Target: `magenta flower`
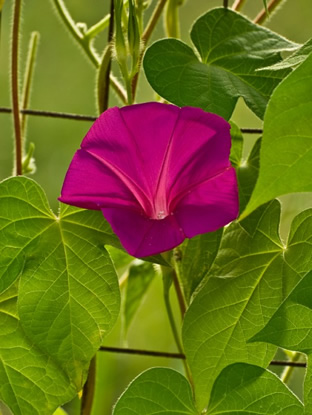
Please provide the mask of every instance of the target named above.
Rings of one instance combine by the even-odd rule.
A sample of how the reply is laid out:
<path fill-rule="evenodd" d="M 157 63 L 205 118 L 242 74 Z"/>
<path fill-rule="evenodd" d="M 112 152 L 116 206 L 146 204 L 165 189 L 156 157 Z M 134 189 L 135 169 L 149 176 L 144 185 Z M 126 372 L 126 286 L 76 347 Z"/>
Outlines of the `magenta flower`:
<path fill-rule="evenodd" d="M 101 210 L 124 247 L 131 255 L 142 257 L 159 253 L 173 248 L 181 243 L 186 238 L 191 238 L 199 234 L 214 231 L 235 219 L 238 214 L 238 191 L 235 171 L 229 161 L 231 140 L 229 131 L 230 125 L 220 117 L 197 108 L 187 107 L 181 108 L 171 105 L 156 103 L 144 103 L 121 108 L 112 108 L 104 112 L 95 122 L 82 142 L 81 147 L 74 156 L 67 173 L 59 200 L 64 203 L 87 209 Z"/>

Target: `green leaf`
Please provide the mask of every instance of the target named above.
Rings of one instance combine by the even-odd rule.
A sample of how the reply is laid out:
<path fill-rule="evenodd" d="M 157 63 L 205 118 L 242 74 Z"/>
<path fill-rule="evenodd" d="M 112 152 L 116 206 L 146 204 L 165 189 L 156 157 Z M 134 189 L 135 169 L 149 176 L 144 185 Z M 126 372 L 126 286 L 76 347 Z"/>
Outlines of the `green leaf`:
<path fill-rule="evenodd" d="M 125 303 L 124 308 L 125 329 L 126 333 L 128 329 L 149 287 L 155 276 L 155 272 L 152 264 L 146 262 L 138 265 L 133 265 L 130 267 L 129 274 L 127 282 Z"/>
<path fill-rule="evenodd" d="M 10 327 L 10 341 L 15 349 L 8 354 L 8 345 L 4 346 L 0 343 L 4 350 L 1 356 L 1 364 L 4 368 L 0 376 L 0 384 L 9 385 L 4 390 L 2 399 L 11 408 L 21 407 L 14 414 L 34 414 L 37 407 L 45 406 L 53 409 L 71 398 L 82 386 L 85 379 L 89 363 L 105 336 L 115 323 L 119 310 L 119 288 L 115 272 L 109 256 L 103 245 L 107 243 L 119 243 L 100 212 L 84 210 L 62 205 L 59 217 L 54 216 L 49 207 L 44 193 L 37 183 L 22 176 L 6 180 L 0 184 L 0 193 L 2 200 L 0 207 L 1 249 L 0 265 L 1 273 L 1 288 L 4 294 L 9 291 L 15 281 L 19 283 L 18 316 L 7 307 L 14 304 L 6 301 L 0 310 L 1 322 L 1 334 Z M 27 398 L 25 402 L 23 385 L 25 373 L 37 385 L 27 389 Z M 5 368 L 11 365 L 10 360 L 17 361 L 14 373 L 7 378 Z M 45 367 L 49 364 L 50 368 L 48 373 Z M 25 361 L 31 363 L 25 367 Z"/>
<path fill-rule="evenodd" d="M 237 167 L 240 165 L 242 157 L 243 145 L 243 136 L 240 129 L 239 128 L 234 122 L 230 121 L 231 128 L 230 132 L 231 136 L 231 145 L 230 160 L 233 167 Z"/>
<path fill-rule="evenodd" d="M 254 344 L 246 341 L 264 327 L 276 309 L 295 285 L 312 266 L 311 250 L 312 216 L 310 216 L 302 223 L 297 219 L 293 224 L 289 240 L 286 246 L 281 243 L 278 231 L 279 227 L 280 205 L 275 201 L 257 210 L 242 222 L 233 223 L 225 229 L 220 248 L 207 282 L 191 304 L 186 314 L 183 327 L 183 340 L 185 352 L 194 378 L 196 395 L 200 409 L 206 405 L 214 381 L 224 367 L 232 363 L 243 362 L 266 367 L 274 355 L 274 349 L 265 344 Z"/>
<path fill-rule="evenodd" d="M 312 177 L 311 173 L 312 159 L 312 104 L 310 93 L 312 86 L 312 54 L 290 75 L 277 87 L 272 96 L 264 120 L 264 129 L 260 157 L 260 170 L 258 180 L 251 198 L 242 217 L 246 216 L 260 205 L 280 195 L 295 192 L 312 192 Z"/>
<path fill-rule="evenodd" d="M 304 388 L 304 399 L 306 414 L 312 413 L 312 373 L 311 369 L 312 339 L 312 330 L 311 326 L 312 312 L 312 272 L 310 270 L 291 292 L 282 304 L 277 310 L 264 328 L 249 340 L 252 342 L 264 342 L 271 343 L 290 350 L 302 352 L 308 354 L 308 367 L 305 379 Z M 312 212 L 310 209 L 310 217 L 312 216 Z M 309 240 L 311 244 L 312 236 Z"/>
<path fill-rule="evenodd" d="M 192 392 L 189 384 L 185 378 L 179 373 L 171 369 L 163 368 L 153 368 L 144 372 L 133 381 L 119 399 L 113 411 L 113 415 L 195 415 L 199 415 L 193 403 Z"/>
<path fill-rule="evenodd" d="M 11 178 L 0 183 L 0 196 L 1 200 L 0 209 L 0 230 L 1 234 L 0 243 L 0 293 L 7 288 L 18 278 L 23 270 L 26 258 L 32 254 L 32 251 L 36 251 L 42 240 L 50 232 L 53 225 L 59 224 L 59 219 L 54 215 L 49 206 L 45 195 L 42 189 L 34 181 L 24 178 Z M 102 244 L 107 243 L 119 247 L 120 245 L 118 239 L 113 233 L 109 225 L 103 218 L 100 212 L 85 211 L 64 206 L 62 208 L 63 215 L 70 212 L 78 214 L 80 211 L 85 219 L 86 229 L 98 229 L 101 235 Z"/>
<path fill-rule="evenodd" d="M 180 283 L 181 283 L 186 301 L 189 305 L 191 298 L 191 296 L 207 274 L 215 259 L 219 248 L 221 239 L 223 232 L 223 227 L 215 232 L 199 235 L 191 239 L 186 239 L 183 244 L 176 248 L 174 257 L 175 259 L 175 267 Z"/>
<path fill-rule="evenodd" d="M 76 392 L 74 385 L 72 385 L 66 373 L 60 368 L 58 364 L 47 355 L 38 349 L 34 343 L 28 339 L 20 324 L 16 311 L 17 288 L 13 286 L 0 295 L 0 400 L 6 403 L 10 408 L 14 415 L 39 415 L 52 413 L 56 407 L 72 398 Z"/>
<path fill-rule="evenodd" d="M 97 105 L 99 114 L 105 111 L 108 107 L 108 101 L 109 93 L 108 95 L 109 82 L 109 78 L 108 73 L 110 70 L 111 61 L 112 57 L 112 50 L 111 45 L 107 45 L 103 53 L 99 67 L 97 73 Z"/>
<path fill-rule="evenodd" d="M 210 11 L 196 21 L 191 31 L 191 40 L 198 51 L 194 52 L 187 44 L 175 39 L 167 39 L 158 41 L 148 48 L 145 55 L 143 64 L 148 81 L 159 95 L 179 106 L 189 105 L 219 114 L 226 119 L 230 118 L 239 97 L 243 97 L 246 103 L 255 114 L 262 118 L 269 98 L 274 89 L 288 72 L 284 71 L 256 72 L 259 68 L 271 65 L 281 60 L 279 52 L 283 50 L 293 50 L 297 45 L 274 33 L 253 23 L 241 15 L 228 9 L 219 8 Z M 198 52 L 201 59 L 197 57 Z"/>
<path fill-rule="evenodd" d="M 269 67 L 259 69 L 260 71 L 263 70 L 278 70 L 282 69 L 295 68 L 301 64 L 310 54 L 312 51 L 312 39 L 310 39 L 304 44 L 294 53 L 287 58 L 280 62 Z"/>
<path fill-rule="evenodd" d="M 58 408 L 54 413 L 53 415 L 67 415 L 67 412 L 62 409 L 63 408 Z"/>
<path fill-rule="evenodd" d="M 175 249 L 175 266 L 187 303 L 189 303 L 194 292 L 198 290 L 208 276 L 209 279 L 209 271 L 217 255 L 221 239 L 223 232 L 223 228 L 218 231 L 197 236 L 189 240 L 185 240 L 183 244 Z M 259 162 L 260 138 L 255 144 L 247 160 L 242 159 L 243 138 L 240 130 L 235 124 L 231 122 L 231 133 L 232 143 L 230 159 L 232 164 L 236 168 L 239 190 L 240 210 L 242 211 L 246 205 L 256 182 L 258 174 Z"/>
<path fill-rule="evenodd" d="M 304 383 L 304 398 L 305 410 L 305 414 L 308 415 L 312 413 L 312 370 L 310 360 L 311 362 L 311 358 L 309 357 L 308 362 Z"/>
<path fill-rule="evenodd" d="M 312 329 L 311 325 L 312 313 L 312 272 L 309 272 L 298 284 L 274 314 L 265 327 L 258 333 L 249 340 L 252 342 L 267 342 L 291 350 L 302 352 L 309 355 L 312 354 Z"/>
<path fill-rule="evenodd" d="M 250 198 L 258 177 L 259 169 L 259 161 L 260 155 L 261 139 L 258 139 L 255 144 L 250 153 L 247 160 L 242 159 L 240 163 L 236 169 L 237 174 L 237 178 L 239 190 L 239 201 L 240 213 L 244 210 Z"/>
<path fill-rule="evenodd" d="M 304 413 L 302 404 L 295 396 L 280 380 L 276 375 L 262 368 L 242 363 L 227 366 L 221 373 L 214 384 L 208 408 L 207 415 L 231 414 L 250 415 L 254 414 L 261 415 L 303 415 Z"/>
<path fill-rule="evenodd" d="M 106 248 L 111 258 L 118 275 L 119 275 L 120 278 L 128 269 L 132 262 L 134 262 L 136 259 L 128 254 L 127 252 L 122 249 L 119 249 L 108 245 Z"/>

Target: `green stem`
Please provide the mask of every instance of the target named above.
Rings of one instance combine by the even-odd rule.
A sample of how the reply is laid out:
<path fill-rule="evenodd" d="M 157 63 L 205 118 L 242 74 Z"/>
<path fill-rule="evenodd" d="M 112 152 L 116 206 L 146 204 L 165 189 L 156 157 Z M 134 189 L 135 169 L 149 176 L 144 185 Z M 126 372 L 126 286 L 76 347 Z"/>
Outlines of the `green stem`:
<path fill-rule="evenodd" d="M 128 76 L 127 79 L 125 78 L 126 89 L 127 93 L 127 105 L 131 105 L 133 102 L 133 98 L 132 85 L 131 80 Z"/>
<path fill-rule="evenodd" d="M 158 0 L 158 2 L 146 27 L 141 37 L 142 44 L 143 44 L 138 63 L 138 72 L 134 76 L 132 80 L 132 100 L 135 101 L 136 92 L 142 59 L 147 46 L 147 44 L 157 23 L 166 4 L 168 0 Z"/>
<path fill-rule="evenodd" d="M 161 266 L 162 271 L 163 275 L 164 295 L 164 300 L 169 321 L 172 333 L 179 353 L 184 354 L 182 345 L 180 341 L 178 330 L 177 330 L 174 317 L 172 310 L 170 299 L 170 287 L 173 280 L 172 277 L 172 272 L 173 272 L 172 268 Z M 183 360 L 183 363 L 186 375 L 192 387 L 193 387 L 193 383 L 192 376 L 187 363 L 186 360 Z"/>
<path fill-rule="evenodd" d="M 29 44 L 29 49 L 27 59 L 25 74 L 23 88 L 22 99 L 22 103 L 21 107 L 23 111 L 28 108 L 29 101 L 30 97 L 31 86 L 33 73 L 35 62 L 36 57 L 39 34 L 38 32 L 32 32 Z M 24 146 L 25 144 L 25 136 L 26 118 L 27 118 L 25 113 L 22 113 L 21 120 L 21 127 L 22 135 L 24 138 Z"/>
<path fill-rule="evenodd" d="M 85 37 L 86 38 L 91 39 L 96 36 L 107 27 L 108 27 L 110 22 L 110 18 L 111 14 L 109 14 L 104 17 L 104 18 L 94 25 L 89 28 L 84 35 Z"/>
<path fill-rule="evenodd" d="M 175 270 L 173 268 L 172 273 L 172 278 L 176 293 L 180 309 L 181 315 L 182 320 L 183 320 L 186 310 L 185 298 L 184 297 L 177 275 Z"/>
<path fill-rule="evenodd" d="M 53 0 L 56 8 L 60 16 L 70 32 L 79 43 L 93 64 L 97 67 L 100 65 L 100 60 L 93 49 L 91 49 L 90 44 L 90 39 L 86 38 L 85 37 L 78 28 L 67 9 L 63 1 L 64 0 Z"/>
<path fill-rule="evenodd" d="M 266 11 L 266 8 L 263 8 L 259 14 L 258 14 L 254 20 L 254 24 L 255 23 L 260 25 L 264 23 L 265 21 L 272 13 L 284 0 L 271 0 L 268 5 Z"/>
<path fill-rule="evenodd" d="M 287 366 L 284 370 L 281 376 L 281 380 L 286 384 L 288 383 L 292 375 L 295 366 Z M 292 353 L 291 362 L 298 362 L 301 356 L 301 354 L 297 352 Z"/>
<path fill-rule="evenodd" d="M 12 43 L 11 66 L 11 79 L 12 101 L 13 119 L 14 123 L 15 139 L 15 175 L 22 175 L 22 167 L 23 149 L 21 129 L 21 124 L 19 108 L 18 78 L 18 58 L 19 36 L 19 29 L 21 9 L 21 0 L 15 0 L 14 7 L 13 21 L 12 36 Z"/>
<path fill-rule="evenodd" d="M 97 68 L 100 66 L 100 59 L 92 47 L 90 41 L 90 37 L 87 37 L 80 32 L 65 6 L 63 0 L 53 0 L 55 6 L 61 18 L 68 29 L 73 36 L 83 49 L 89 58 L 93 65 Z M 122 102 L 126 104 L 126 94 L 123 88 L 116 78 L 110 74 L 110 82 L 112 87 Z"/>
<path fill-rule="evenodd" d="M 232 10 L 236 11 L 240 11 L 246 2 L 246 0 L 236 0 L 233 5 L 232 8 Z"/>
<path fill-rule="evenodd" d="M 90 415 L 92 411 L 95 387 L 96 375 L 96 356 L 94 356 L 90 363 L 89 371 L 87 380 L 84 386 L 83 391 L 81 406 L 81 415 Z"/>
<path fill-rule="evenodd" d="M 180 37 L 179 13 L 178 11 L 179 9 L 179 4 L 178 0 L 168 0 L 165 16 L 165 25 L 167 37 L 171 37 L 178 38 Z"/>

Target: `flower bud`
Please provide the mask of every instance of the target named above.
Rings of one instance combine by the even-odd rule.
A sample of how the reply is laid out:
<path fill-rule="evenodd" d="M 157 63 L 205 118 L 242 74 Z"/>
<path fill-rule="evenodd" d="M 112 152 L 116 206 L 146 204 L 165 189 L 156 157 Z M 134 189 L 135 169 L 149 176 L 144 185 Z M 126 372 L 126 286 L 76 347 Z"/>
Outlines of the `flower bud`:
<path fill-rule="evenodd" d="M 127 51 L 122 27 L 122 16 L 123 4 L 123 0 L 115 0 L 115 50 L 116 58 L 120 66 L 122 72 L 125 77 L 125 75 L 124 71 L 126 70 Z"/>
<path fill-rule="evenodd" d="M 134 5 L 133 0 L 129 0 L 129 6 L 128 29 L 128 37 L 129 51 L 131 55 L 132 59 L 132 75 L 137 72 L 137 67 L 139 59 L 140 51 L 140 34 L 138 22 L 136 14 L 136 10 Z"/>

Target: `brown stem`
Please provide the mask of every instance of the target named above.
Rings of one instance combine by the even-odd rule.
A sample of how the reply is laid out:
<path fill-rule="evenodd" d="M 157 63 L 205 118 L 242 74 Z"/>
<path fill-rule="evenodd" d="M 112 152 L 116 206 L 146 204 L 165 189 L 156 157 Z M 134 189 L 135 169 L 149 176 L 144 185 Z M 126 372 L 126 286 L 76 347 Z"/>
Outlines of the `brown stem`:
<path fill-rule="evenodd" d="M 13 119 L 14 123 L 15 139 L 15 175 L 22 175 L 22 145 L 21 124 L 19 106 L 18 78 L 18 57 L 19 35 L 19 29 L 21 6 L 21 0 L 15 0 L 14 9 L 13 21 L 12 36 L 12 47 L 11 70 L 11 78 L 12 100 Z"/>
<path fill-rule="evenodd" d="M 228 8 L 228 0 L 223 0 L 223 6 L 224 8 Z"/>
<path fill-rule="evenodd" d="M 253 22 L 260 25 L 263 24 L 265 20 L 269 17 L 269 14 L 273 12 L 280 4 L 283 0 L 271 0 L 268 5 L 267 10 L 267 12 L 265 8 L 264 7 L 261 11 L 256 17 Z"/>
<path fill-rule="evenodd" d="M 240 11 L 245 3 L 247 1 L 245 0 L 236 0 L 233 5 L 232 8 L 232 10 L 236 11 Z"/>
<path fill-rule="evenodd" d="M 94 356 L 90 363 L 89 371 L 87 380 L 83 388 L 83 392 L 81 406 L 81 415 L 90 415 L 92 411 L 93 402 L 95 386 L 96 376 L 96 356 Z"/>
<path fill-rule="evenodd" d="M 25 74 L 23 87 L 22 100 L 21 99 L 22 106 L 21 104 L 22 109 L 27 109 L 29 102 L 30 98 L 31 86 L 34 68 L 37 50 L 37 46 L 39 37 L 39 32 L 33 32 L 30 39 Z M 26 118 L 26 114 L 22 112 L 21 123 L 21 129 L 22 137 L 25 138 Z M 25 146 L 25 141 L 24 144 Z"/>

